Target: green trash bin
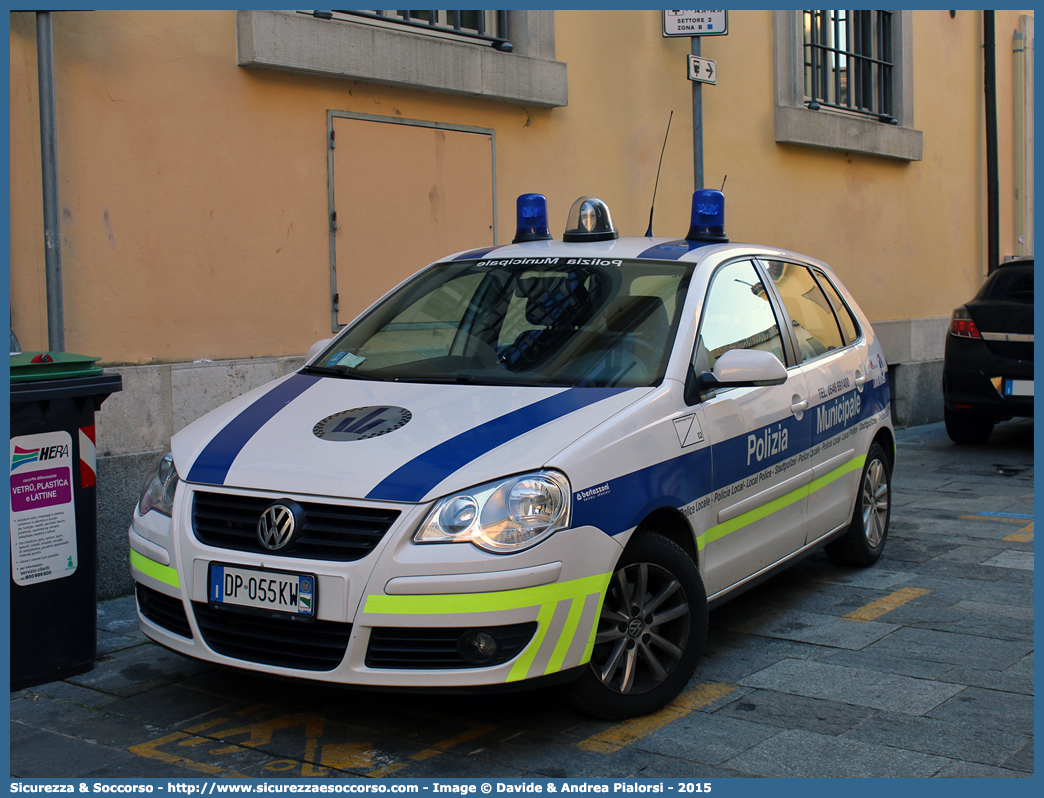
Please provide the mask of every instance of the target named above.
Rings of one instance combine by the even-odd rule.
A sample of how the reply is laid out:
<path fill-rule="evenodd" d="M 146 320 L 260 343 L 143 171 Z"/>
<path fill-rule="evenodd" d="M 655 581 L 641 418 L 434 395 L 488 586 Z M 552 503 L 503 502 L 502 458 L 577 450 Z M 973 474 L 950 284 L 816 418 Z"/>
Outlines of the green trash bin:
<path fill-rule="evenodd" d="M 11 644 L 11 691 L 91 671 L 97 653 L 97 492 L 95 434 L 95 414 L 108 396 L 123 389 L 120 375 L 104 374 L 94 358 L 66 353 L 27 352 L 11 356 L 10 414 Z"/>

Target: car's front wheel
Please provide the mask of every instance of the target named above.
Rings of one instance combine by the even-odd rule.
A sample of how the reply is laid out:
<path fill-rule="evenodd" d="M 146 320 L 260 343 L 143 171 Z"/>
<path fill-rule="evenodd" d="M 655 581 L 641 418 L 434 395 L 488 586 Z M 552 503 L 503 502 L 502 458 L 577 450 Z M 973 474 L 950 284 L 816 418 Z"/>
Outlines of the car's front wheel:
<path fill-rule="evenodd" d="M 611 578 L 604 597 L 590 664 L 581 677 L 571 685 L 571 698 L 576 708 L 592 716 L 613 720 L 645 714 L 663 707 L 682 690 L 692 675 L 704 645 L 707 627 L 707 601 L 701 578 L 694 562 L 676 543 L 659 534 L 639 533 L 626 549 Z"/>

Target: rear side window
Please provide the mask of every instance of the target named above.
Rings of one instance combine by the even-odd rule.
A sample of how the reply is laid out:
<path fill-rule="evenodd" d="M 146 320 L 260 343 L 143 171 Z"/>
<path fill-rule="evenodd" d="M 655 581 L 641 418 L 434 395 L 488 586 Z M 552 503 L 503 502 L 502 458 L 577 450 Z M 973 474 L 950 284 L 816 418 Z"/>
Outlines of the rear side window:
<path fill-rule="evenodd" d="M 1032 304 L 1034 291 L 1033 282 L 1033 268 L 1032 264 L 1003 267 L 992 274 L 983 285 L 978 295 L 979 299 L 1012 301 L 1021 303 Z"/>
<path fill-rule="evenodd" d="M 849 308 L 844 303 L 836 289 L 823 274 L 816 273 L 816 277 L 829 301 L 840 325 L 845 345 L 853 343 L 858 337 L 858 327 Z"/>
<path fill-rule="evenodd" d="M 783 300 L 791 326 L 797 340 L 802 361 L 806 361 L 846 345 L 831 302 L 809 269 L 801 265 L 780 261 L 767 261 L 766 266 Z"/>

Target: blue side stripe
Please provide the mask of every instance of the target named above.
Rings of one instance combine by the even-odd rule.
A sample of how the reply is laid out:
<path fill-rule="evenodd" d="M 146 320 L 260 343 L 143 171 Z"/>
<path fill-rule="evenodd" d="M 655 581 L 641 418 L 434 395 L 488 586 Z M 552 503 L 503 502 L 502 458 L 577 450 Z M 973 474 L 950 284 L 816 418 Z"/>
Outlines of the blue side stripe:
<path fill-rule="evenodd" d="M 658 244 L 644 251 L 637 256 L 640 259 L 678 260 L 682 256 L 698 248 L 709 246 L 708 242 L 694 241 L 683 239 Z"/>
<path fill-rule="evenodd" d="M 248 441 L 270 420 L 281 410 L 322 378 L 315 376 L 296 374 L 263 395 L 231 421 L 214 436 L 194 462 L 187 478 L 189 482 L 219 485 L 223 483 L 234 461 Z"/>
<path fill-rule="evenodd" d="M 630 389 L 626 388 L 572 388 L 489 421 L 445 441 L 420 455 L 393 472 L 374 488 L 366 498 L 376 500 L 414 502 L 420 501 L 429 491 L 453 473 L 487 452 L 534 429 L 572 412 Z"/>
<path fill-rule="evenodd" d="M 574 492 L 573 527 L 592 525 L 613 537 L 633 527 L 653 511 L 662 507 L 681 508 L 712 491 L 712 456 L 710 447 L 705 447 L 606 481 L 607 490 L 587 499 L 582 498 L 584 491 Z"/>
<path fill-rule="evenodd" d="M 573 526 L 592 525 L 613 536 L 635 527 L 654 510 L 664 507 L 680 508 L 787 460 L 791 460 L 826 439 L 859 427 L 859 423 L 888 407 L 888 390 L 886 386 L 878 389 L 867 389 L 860 414 L 812 439 L 816 416 L 813 411 L 807 412 L 802 421 L 783 419 L 760 428 L 608 480 L 604 484 L 605 488 L 585 499 L 585 489 L 574 492 Z M 748 437 L 760 437 L 766 429 L 786 427 L 790 433 L 788 450 L 747 464 Z M 1009 513 L 991 513 L 995 515 L 1015 516 L 1032 520 L 1032 516 Z"/>
<path fill-rule="evenodd" d="M 456 256 L 451 260 L 461 260 L 478 259 L 483 257 L 494 250 L 502 248 L 503 245 L 489 247 L 476 249 L 467 251 Z"/>

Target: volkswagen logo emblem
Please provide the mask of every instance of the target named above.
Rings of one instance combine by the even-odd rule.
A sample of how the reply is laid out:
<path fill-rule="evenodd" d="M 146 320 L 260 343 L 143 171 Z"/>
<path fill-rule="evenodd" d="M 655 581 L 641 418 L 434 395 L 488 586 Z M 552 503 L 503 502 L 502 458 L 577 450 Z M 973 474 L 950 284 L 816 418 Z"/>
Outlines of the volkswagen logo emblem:
<path fill-rule="evenodd" d="M 282 550 L 292 542 L 298 529 L 303 526 L 304 518 L 303 508 L 295 502 L 283 500 L 269 506 L 262 514 L 257 525 L 257 536 L 262 548 L 272 551 Z"/>

